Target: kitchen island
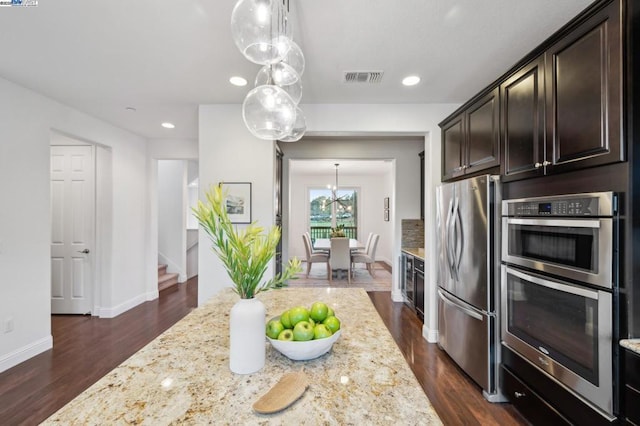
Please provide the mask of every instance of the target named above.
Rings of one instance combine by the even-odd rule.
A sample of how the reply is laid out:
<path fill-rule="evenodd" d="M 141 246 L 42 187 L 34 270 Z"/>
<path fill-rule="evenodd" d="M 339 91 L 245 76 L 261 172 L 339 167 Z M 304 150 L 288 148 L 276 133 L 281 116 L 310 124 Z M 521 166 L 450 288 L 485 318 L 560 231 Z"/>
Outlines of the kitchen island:
<path fill-rule="evenodd" d="M 257 296 L 264 302 L 268 317 L 278 315 L 287 308 L 298 305 L 310 306 L 314 301 L 322 300 L 332 307 L 343 322 L 342 335 L 328 354 L 311 361 L 291 361 L 267 344 L 266 363 L 261 371 L 248 375 L 237 375 L 229 371 L 228 313 L 239 297 L 228 287 L 165 332 L 46 420 L 44 424 L 218 424 L 409 424 L 440 424 L 440 420 L 364 290 L 352 288 L 312 289 L 304 288 L 273 290 Z M 271 388 L 285 373 L 302 370 L 308 375 L 310 386 L 300 399 L 283 411 L 269 415 L 257 414 L 252 409 L 252 404 Z"/>

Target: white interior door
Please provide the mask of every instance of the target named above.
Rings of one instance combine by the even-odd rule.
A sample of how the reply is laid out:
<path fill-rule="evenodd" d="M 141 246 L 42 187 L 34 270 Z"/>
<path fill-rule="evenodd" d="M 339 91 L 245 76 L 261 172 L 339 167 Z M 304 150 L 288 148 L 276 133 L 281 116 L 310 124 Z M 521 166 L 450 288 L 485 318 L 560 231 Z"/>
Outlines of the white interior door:
<path fill-rule="evenodd" d="M 52 227 L 51 250 L 51 291 L 52 303 L 51 308 L 53 314 L 85 314 L 91 312 L 93 287 L 92 270 L 92 256 L 95 221 L 95 178 L 92 146 L 51 146 L 51 213 Z"/>

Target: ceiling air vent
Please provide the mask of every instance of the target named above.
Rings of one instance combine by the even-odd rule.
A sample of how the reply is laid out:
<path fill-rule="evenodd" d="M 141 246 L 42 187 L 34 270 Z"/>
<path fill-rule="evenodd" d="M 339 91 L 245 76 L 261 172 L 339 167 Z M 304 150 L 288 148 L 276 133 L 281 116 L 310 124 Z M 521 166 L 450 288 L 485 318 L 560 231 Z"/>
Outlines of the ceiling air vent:
<path fill-rule="evenodd" d="M 384 71 L 348 71 L 344 73 L 344 83 L 377 83 L 381 82 Z"/>

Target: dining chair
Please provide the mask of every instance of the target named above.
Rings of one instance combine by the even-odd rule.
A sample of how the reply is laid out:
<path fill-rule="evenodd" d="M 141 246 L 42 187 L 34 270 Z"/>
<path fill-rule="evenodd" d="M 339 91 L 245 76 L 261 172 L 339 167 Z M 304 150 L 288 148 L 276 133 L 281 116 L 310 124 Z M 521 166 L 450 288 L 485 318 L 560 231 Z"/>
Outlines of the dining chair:
<path fill-rule="evenodd" d="M 351 284 L 351 275 L 350 271 L 351 265 L 351 255 L 349 245 L 349 238 L 331 238 L 330 242 L 331 248 L 329 258 L 329 278 L 332 282 L 332 274 L 334 270 L 344 270 L 348 278 L 348 283 Z"/>
<path fill-rule="evenodd" d="M 321 252 L 312 252 L 311 241 L 304 233 L 302 237 L 305 245 L 307 268 L 306 275 L 307 279 L 308 277 L 313 263 L 327 263 L 327 269 L 328 277 L 331 278 L 331 272 L 329 264 L 329 254 Z"/>
<path fill-rule="evenodd" d="M 375 277 L 374 267 L 375 261 L 375 255 L 379 238 L 379 234 L 374 234 L 368 248 L 367 253 L 356 253 L 351 256 L 351 260 L 352 266 L 358 263 L 364 263 L 368 271 L 372 277 Z"/>
<path fill-rule="evenodd" d="M 351 251 L 352 255 L 359 254 L 365 254 L 368 252 L 374 233 L 372 232 L 370 232 L 368 236 L 367 241 L 364 247 L 364 249 L 355 249 Z"/>
<path fill-rule="evenodd" d="M 308 231 L 304 231 L 306 232 L 303 235 L 304 237 L 305 235 L 308 240 L 311 248 L 311 252 L 314 253 L 324 253 L 328 254 L 329 252 L 329 250 L 323 249 L 315 249 L 313 246 L 313 242 L 310 234 Z"/>

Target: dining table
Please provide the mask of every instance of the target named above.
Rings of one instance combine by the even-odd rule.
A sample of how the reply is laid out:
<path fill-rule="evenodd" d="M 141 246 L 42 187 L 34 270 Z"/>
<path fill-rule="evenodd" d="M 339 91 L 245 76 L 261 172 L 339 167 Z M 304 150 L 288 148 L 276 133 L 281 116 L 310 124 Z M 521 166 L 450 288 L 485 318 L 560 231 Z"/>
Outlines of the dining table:
<path fill-rule="evenodd" d="M 331 247 L 331 239 L 328 238 L 324 239 L 316 239 L 312 247 L 316 250 L 326 250 L 330 251 Z M 350 250 L 364 249 L 366 247 L 361 242 L 356 239 L 349 238 L 349 246 Z"/>

